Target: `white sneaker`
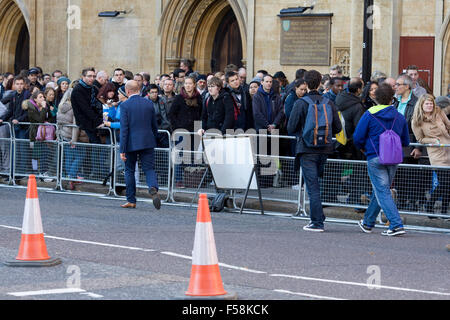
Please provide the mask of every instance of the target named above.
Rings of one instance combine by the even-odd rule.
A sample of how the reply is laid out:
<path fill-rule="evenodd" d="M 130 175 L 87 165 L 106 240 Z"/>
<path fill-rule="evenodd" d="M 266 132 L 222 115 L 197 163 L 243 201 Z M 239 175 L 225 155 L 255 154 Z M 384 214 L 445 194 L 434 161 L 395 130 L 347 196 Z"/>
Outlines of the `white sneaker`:
<path fill-rule="evenodd" d="M 382 232 L 382 235 L 385 236 L 393 237 L 394 236 L 398 236 L 406 234 L 406 232 L 404 228 L 398 228 L 391 230 L 389 229 Z"/>
<path fill-rule="evenodd" d="M 311 223 L 309 224 L 303 228 L 304 231 L 317 232 L 319 232 L 320 233 L 325 231 L 324 228 L 319 227 L 315 226 Z"/>
<path fill-rule="evenodd" d="M 48 172 L 46 172 L 41 175 L 41 176 L 44 182 L 49 183 L 54 181 L 53 179 L 49 178 L 48 179 L 49 175 Z"/>

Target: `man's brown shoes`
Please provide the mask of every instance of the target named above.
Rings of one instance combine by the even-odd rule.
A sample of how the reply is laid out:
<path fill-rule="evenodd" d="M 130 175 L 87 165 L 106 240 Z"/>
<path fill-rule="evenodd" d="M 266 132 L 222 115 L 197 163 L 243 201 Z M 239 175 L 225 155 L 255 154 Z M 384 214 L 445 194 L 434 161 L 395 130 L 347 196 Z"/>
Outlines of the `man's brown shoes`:
<path fill-rule="evenodd" d="M 122 208 L 127 209 L 136 209 L 136 204 L 131 203 L 127 203 L 123 205 L 121 205 Z"/>

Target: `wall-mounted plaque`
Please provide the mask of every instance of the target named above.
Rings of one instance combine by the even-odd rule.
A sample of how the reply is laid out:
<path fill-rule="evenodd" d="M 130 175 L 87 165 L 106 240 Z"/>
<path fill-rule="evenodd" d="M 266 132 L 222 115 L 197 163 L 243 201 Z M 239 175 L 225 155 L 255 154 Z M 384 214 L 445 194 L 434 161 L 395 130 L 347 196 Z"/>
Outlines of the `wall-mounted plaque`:
<path fill-rule="evenodd" d="M 331 54 L 331 15 L 322 16 L 310 15 L 299 16 L 281 17 L 281 44 L 280 65 L 328 66 L 329 66 Z"/>

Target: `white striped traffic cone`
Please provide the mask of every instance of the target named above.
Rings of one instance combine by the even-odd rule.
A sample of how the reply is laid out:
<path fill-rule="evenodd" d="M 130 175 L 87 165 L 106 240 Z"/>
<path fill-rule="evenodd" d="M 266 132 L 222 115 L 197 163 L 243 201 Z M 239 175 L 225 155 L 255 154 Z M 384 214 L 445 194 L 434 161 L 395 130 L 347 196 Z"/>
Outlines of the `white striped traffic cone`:
<path fill-rule="evenodd" d="M 189 296 L 204 297 L 224 296 L 228 294 L 224 289 L 220 272 L 211 217 L 207 196 L 204 194 L 200 195 L 197 220 L 195 235 L 194 247 L 192 261 L 192 270 L 189 288 L 185 295 Z"/>
<path fill-rule="evenodd" d="M 16 261 L 6 262 L 5 265 L 13 267 L 44 267 L 57 265 L 61 263 L 60 258 L 52 259 L 48 254 L 45 242 L 38 196 L 36 180 L 35 175 L 29 177 L 22 230 L 21 242 L 18 255 Z"/>

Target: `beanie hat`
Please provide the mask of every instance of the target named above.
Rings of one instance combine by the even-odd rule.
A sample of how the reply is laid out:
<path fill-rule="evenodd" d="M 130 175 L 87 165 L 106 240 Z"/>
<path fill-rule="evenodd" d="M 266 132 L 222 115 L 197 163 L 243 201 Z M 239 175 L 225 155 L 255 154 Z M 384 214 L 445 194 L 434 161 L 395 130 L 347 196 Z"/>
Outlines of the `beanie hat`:
<path fill-rule="evenodd" d="M 435 101 L 437 106 L 441 107 L 443 109 L 447 108 L 450 104 L 450 98 L 449 98 L 445 96 L 439 96 L 441 97 L 437 97 Z"/>
<path fill-rule="evenodd" d="M 67 82 L 69 84 L 71 83 L 70 79 L 69 79 L 66 77 L 61 77 L 57 80 L 57 84 L 59 87 L 62 83 L 63 82 Z"/>
<path fill-rule="evenodd" d="M 118 91 L 118 92 L 127 98 L 128 98 L 128 95 L 126 93 L 125 86 L 123 86 L 119 88 Z"/>

